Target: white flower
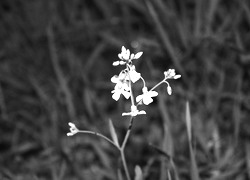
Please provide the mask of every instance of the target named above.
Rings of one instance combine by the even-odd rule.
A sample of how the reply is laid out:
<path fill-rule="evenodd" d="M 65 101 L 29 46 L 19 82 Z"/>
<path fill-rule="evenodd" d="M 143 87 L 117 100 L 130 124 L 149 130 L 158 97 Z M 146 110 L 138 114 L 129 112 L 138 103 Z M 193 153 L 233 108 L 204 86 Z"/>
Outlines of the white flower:
<path fill-rule="evenodd" d="M 181 75 L 176 75 L 175 70 L 173 69 L 169 69 L 169 70 L 164 72 L 165 78 L 166 79 L 177 79 L 181 77 Z"/>
<path fill-rule="evenodd" d="M 69 122 L 68 124 L 70 127 L 70 132 L 66 134 L 68 135 L 66 136 L 72 136 L 80 131 L 76 128 L 76 127 L 74 123 Z"/>
<path fill-rule="evenodd" d="M 134 64 L 130 69 L 129 73 L 130 79 L 134 84 L 136 81 L 137 81 L 141 78 L 141 74 L 137 72 L 136 72 Z"/>
<path fill-rule="evenodd" d="M 140 112 L 137 108 L 137 106 L 133 105 L 131 107 L 131 112 L 123 113 L 122 112 L 122 116 L 133 116 L 133 117 L 138 115 L 145 114 L 147 113 L 143 110 L 141 111 Z"/>
<path fill-rule="evenodd" d="M 153 97 L 155 97 L 159 94 L 155 91 L 148 91 L 147 87 L 143 87 L 143 90 L 142 88 L 143 93 L 142 95 L 138 95 L 136 98 L 136 102 L 140 102 L 141 101 L 146 105 L 147 105 L 153 102 L 152 96 Z"/>
<path fill-rule="evenodd" d="M 130 95 L 130 90 L 127 79 L 127 74 L 123 72 L 118 75 L 120 76 L 116 76 L 116 75 L 111 78 L 111 82 L 116 83 L 116 84 L 113 91 L 110 92 L 113 93 L 112 98 L 117 101 L 118 101 L 118 98 L 119 100 L 121 94 L 127 99 L 129 98 L 131 94 Z"/>
<path fill-rule="evenodd" d="M 127 100 L 129 98 L 131 94 L 130 93 L 130 92 L 125 90 L 122 86 L 115 86 L 115 89 L 110 92 L 113 93 L 112 98 L 117 101 L 118 101 L 118 98 L 119 100 L 121 93 Z"/>

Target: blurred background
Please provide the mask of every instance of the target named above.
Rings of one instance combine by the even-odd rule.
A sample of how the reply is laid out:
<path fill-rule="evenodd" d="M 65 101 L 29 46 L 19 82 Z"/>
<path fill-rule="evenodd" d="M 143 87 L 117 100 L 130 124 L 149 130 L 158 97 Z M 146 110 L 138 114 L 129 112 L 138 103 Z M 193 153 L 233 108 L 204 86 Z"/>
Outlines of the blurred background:
<path fill-rule="evenodd" d="M 235 179 L 240 180 L 250 179 L 250 45 L 250 2 L 246 0 L 124 0 L 45 0 L 41 1 L 1 0 L 0 7 L 0 179 L 25 180 L 29 179 L 42 180 L 50 179 L 55 180 L 73 179 L 80 180 L 117 180 L 120 173 L 125 178 L 118 152 L 112 145 L 95 136 L 80 134 L 70 137 L 65 136 L 69 129 L 68 122 L 74 122 L 79 129 L 99 132 L 109 137 L 108 120 L 112 119 L 120 141 L 124 138 L 129 121 L 120 114 L 129 110 L 131 102 L 121 99 L 117 102 L 112 99 L 111 92 L 115 85 L 110 82 L 111 77 L 121 71 L 121 67 L 113 67 L 112 63 L 116 61 L 123 45 L 134 52 L 144 51 L 143 56 L 135 62 L 137 69 L 145 79 L 150 88 L 163 79 L 163 72 L 171 68 L 176 69 L 177 74 L 182 74 L 182 79 L 169 81 L 174 92 L 170 97 L 164 84 L 158 88 L 159 95 L 151 105 L 142 107 L 148 114 L 136 118 L 130 139 L 125 150 L 130 173 L 134 177 L 134 166 L 139 165 L 142 169 L 146 180 L 156 179 L 163 180 L 168 179 L 168 171 L 172 179 L 189 180 L 194 169 L 190 170 L 194 161 L 190 157 L 185 115 L 185 103 L 189 100 L 192 125 L 192 144 L 200 179 L 219 180 Z M 134 88 L 136 93 L 141 94 L 141 83 Z"/>

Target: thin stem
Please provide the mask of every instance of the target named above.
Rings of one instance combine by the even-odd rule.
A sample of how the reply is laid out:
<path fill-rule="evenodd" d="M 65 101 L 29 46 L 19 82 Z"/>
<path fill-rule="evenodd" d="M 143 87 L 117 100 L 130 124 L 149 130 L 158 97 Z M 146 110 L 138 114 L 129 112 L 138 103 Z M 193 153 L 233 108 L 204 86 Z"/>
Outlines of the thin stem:
<path fill-rule="evenodd" d="M 126 160 L 124 154 L 124 150 L 127 142 L 130 135 L 130 133 L 132 128 L 133 122 L 133 118 L 134 120 L 133 116 L 131 116 L 129 125 L 127 131 L 127 132 L 123 141 L 122 145 L 120 149 L 121 156 L 124 169 L 127 179 L 127 180 L 131 180 L 128 170 Z"/>
<path fill-rule="evenodd" d="M 135 103 L 134 102 L 134 98 L 132 90 L 131 81 L 130 79 L 129 81 L 129 85 L 131 97 L 131 101 L 132 107 Z"/>
<path fill-rule="evenodd" d="M 140 77 L 143 82 L 143 87 L 146 87 L 146 83 L 144 79 L 145 78 Z"/>
<path fill-rule="evenodd" d="M 130 75 L 128 72 L 129 81 L 129 85 L 131 97 L 130 96 L 131 102 L 131 104 L 134 105 L 135 103 L 134 102 L 134 98 L 132 90 L 131 79 Z M 130 68 L 129 64 L 125 65 L 127 66 L 127 70 L 129 73 Z"/>
<path fill-rule="evenodd" d="M 133 125 L 133 117 L 131 116 L 130 122 L 128 128 L 124 139 L 121 147 L 121 150 L 124 150 L 125 147 L 127 142 L 130 135 L 131 130 Z"/>
<path fill-rule="evenodd" d="M 161 84 L 165 82 L 165 79 L 164 79 L 158 83 L 152 88 L 148 91 L 150 91 L 154 90 L 156 88 Z"/>
<path fill-rule="evenodd" d="M 121 149 L 120 151 L 123 165 L 124 169 L 127 179 L 127 180 L 131 180 L 131 178 L 129 174 L 127 165 L 126 160 L 124 154 L 124 149 Z"/>
<path fill-rule="evenodd" d="M 92 134 L 102 138 L 104 139 L 115 146 L 117 148 L 120 150 L 120 149 L 112 140 L 105 136 L 99 133 L 91 131 L 79 130 L 78 133 Z"/>

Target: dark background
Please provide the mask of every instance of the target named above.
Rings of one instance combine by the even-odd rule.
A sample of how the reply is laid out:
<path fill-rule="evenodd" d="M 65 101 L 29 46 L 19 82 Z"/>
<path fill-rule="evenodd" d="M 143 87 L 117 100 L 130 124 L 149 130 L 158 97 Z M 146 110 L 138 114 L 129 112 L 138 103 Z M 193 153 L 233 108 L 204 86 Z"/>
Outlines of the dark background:
<path fill-rule="evenodd" d="M 250 2 L 245 0 L 87 0 L 0 0 L 0 7 L 0 179 L 14 179 L 20 180 L 33 179 L 37 180 L 50 179 L 54 180 L 73 179 L 95 180 L 102 179 L 118 179 L 117 174 L 119 168 L 123 174 L 119 154 L 112 145 L 97 137 L 81 134 L 67 138 L 66 134 L 69 130 L 68 122 L 73 122 L 82 130 L 92 130 L 110 136 L 108 128 L 108 118 L 112 119 L 120 140 L 124 137 L 128 123 L 127 118 L 121 117 L 121 113 L 129 110 L 129 102 L 121 98 L 117 103 L 110 97 L 114 85 L 109 81 L 112 76 L 119 73 L 121 68 L 112 66 L 113 61 L 117 61 L 122 45 L 134 52 L 144 51 L 143 56 L 135 62 L 137 69 L 145 79 L 150 88 L 163 79 L 163 72 L 170 68 L 176 69 L 177 74 L 181 74 L 183 78 L 169 81 L 173 89 L 173 94 L 169 96 L 164 85 L 157 89 L 160 93 L 153 103 L 141 108 L 147 111 L 147 115 L 138 117 L 133 127 L 132 133 L 125 151 L 131 175 L 133 175 L 135 166 L 140 165 L 143 170 L 145 179 L 167 179 L 167 169 L 174 176 L 167 157 L 162 152 L 172 156 L 177 170 L 177 177 L 182 180 L 190 179 L 190 160 L 185 120 L 185 106 L 187 99 L 190 103 L 192 122 L 193 145 L 201 179 L 234 179 L 241 180 L 250 179 L 250 80 Z M 135 89 L 140 93 L 140 83 Z"/>

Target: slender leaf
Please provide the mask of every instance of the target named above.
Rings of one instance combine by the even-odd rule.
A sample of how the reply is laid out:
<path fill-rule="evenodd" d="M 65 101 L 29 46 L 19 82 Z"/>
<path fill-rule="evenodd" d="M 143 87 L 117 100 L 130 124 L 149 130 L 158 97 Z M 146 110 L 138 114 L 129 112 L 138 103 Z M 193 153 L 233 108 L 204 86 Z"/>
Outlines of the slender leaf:
<path fill-rule="evenodd" d="M 186 105 L 186 123 L 188 136 L 189 142 L 189 147 L 191 163 L 191 179 L 194 180 L 200 180 L 199 173 L 197 165 L 194 151 L 192 147 L 191 130 L 191 117 L 190 113 L 189 102 L 187 102 Z"/>
<path fill-rule="evenodd" d="M 118 148 L 119 147 L 120 147 L 118 140 L 117 133 L 116 135 L 115 128 L 114 127 L 111 119 L 109 119 L 109 127 L 112 139 Z"/>
<path fill-rule="evenodd" d="M 135 170 L 135 180 L 143 180 L 143 174 L 141 169 L 140 166 L 136 165 Z"/>

